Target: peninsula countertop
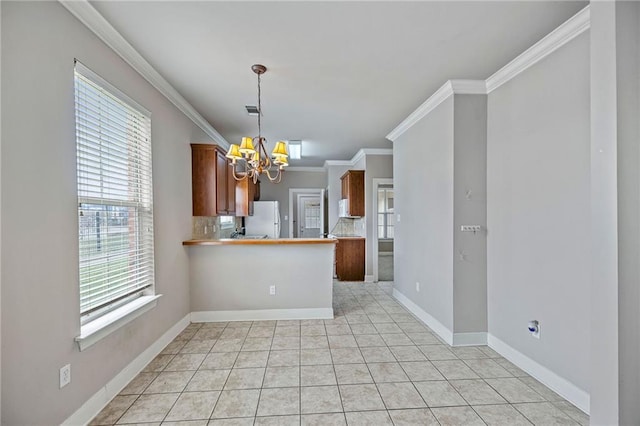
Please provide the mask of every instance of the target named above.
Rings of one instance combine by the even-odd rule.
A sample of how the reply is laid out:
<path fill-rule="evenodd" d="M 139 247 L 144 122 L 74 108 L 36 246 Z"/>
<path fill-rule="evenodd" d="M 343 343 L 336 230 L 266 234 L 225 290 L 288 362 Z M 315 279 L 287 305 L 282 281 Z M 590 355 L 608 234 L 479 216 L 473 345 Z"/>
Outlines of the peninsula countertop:
<path fill-rule="evenodd" d="M 333 244 L 337 243 L 337 240 L 333 238 L 296 238 L 258 239 L 248 238 L 246 239 L 194 239 L 183 241 L 182 245 L 189 246 L 208 246 L 231 245 L 293 245 L 316 244 Z"/>

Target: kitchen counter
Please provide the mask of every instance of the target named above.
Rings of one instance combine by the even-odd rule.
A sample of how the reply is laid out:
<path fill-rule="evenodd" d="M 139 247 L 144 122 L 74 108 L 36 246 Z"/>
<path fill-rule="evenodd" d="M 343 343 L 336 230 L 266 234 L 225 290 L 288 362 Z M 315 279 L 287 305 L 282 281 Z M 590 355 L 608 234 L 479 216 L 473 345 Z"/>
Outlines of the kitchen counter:
<path fill-rule="evenodd" d="M 189 246 L 209 246 L 232 245 L 297 245 L 320 244 L 335 244 L 338 240 L 331 238 L 289 238 L 267 239 L 241 239 L 194 239 L 183 241 L 182 245 Z"/>
<path fill-rule="evenodd" d="M 189 272 L 192 321 L 238 321 L 304 319 L 333 319 L 332 295 L 334 251 L 338 240 L 332 238 L 300 239 L 262 239 L 247 238 L 243 239 L 195 239 L 182 242 L 189 258 Z"/>

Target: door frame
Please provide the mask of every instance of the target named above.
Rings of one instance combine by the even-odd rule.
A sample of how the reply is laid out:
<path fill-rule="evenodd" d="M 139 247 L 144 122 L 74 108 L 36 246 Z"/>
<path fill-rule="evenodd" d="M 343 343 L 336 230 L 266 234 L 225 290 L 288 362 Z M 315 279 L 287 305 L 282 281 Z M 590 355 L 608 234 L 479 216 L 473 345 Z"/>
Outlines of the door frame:
<path fill-rule="evenodd" d="M 322 236 L 324 232 L 324 224 L 325 220 L 324 213 L 324 205 L 325 201 L 324 198 L 325 188 L 289 188 L 289 205 L 288 214 L 289 220 L 288 222 L 289 238 L 293 238 L 293 224 L 294 220 L 293 209 L 294 202 L 297 203 L 298 201 L 297 199 L 299 195 L 305 195 L 316 196 L 320 197 L 321 221 L 320 225 L 321 225 L 320 235 Z"/>
<path fill-rule="evenodd" d="M 378 229 L 378 218 L 377 199 L 379 186 L 384 185 L 394 184 L 393 178 L 372 178 L 372 184 L 373 190 L 372 195 L 373 215 L 372 213 L 373 229 L 373 245 L 372 249 L 373 273 L 373 281 L 378 282 L 379 275 L 378 266 L 379 268 Z M 394 248 L 395 246 L 395 240 L 394 242 Z"/>

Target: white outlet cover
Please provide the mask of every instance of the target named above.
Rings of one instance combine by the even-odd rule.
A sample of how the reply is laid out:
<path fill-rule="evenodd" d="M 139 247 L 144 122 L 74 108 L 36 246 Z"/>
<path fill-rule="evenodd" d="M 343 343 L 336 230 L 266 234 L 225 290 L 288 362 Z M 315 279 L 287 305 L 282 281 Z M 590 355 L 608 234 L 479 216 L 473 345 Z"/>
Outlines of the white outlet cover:
<path fill-rule="evenodd" d="M 420 290 L 420 283 L 418 282 L 416 282 L 416 291 L 419 292 Z"/>
<path fill-rule="evenodd" d="M 269 290 L 269 294 L 271 295 L 275 295 L 276 293 L 276 287 L 277 286 L 273 285 L 271 286 L 270 286 Z"/>
<path fill-rule="evenodd" d="M 71 367 L 69 363 L 61 368 L 60 369 L 59 374 L 60 388 L 62 388 L 67 385 L 71 382 Z"/>

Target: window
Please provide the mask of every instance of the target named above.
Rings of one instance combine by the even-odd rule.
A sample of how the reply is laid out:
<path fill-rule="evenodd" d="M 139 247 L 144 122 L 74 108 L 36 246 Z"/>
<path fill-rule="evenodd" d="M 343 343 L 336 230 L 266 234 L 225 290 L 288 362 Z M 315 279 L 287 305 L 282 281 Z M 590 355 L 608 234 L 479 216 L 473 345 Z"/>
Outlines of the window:
<path fill-rule="evenodd" d="M 236 221 L 234 216 L 220 216 L 220 225 L 221 229 L 228 229 L 235 228 L 236 224 Z"/>
<path fill-rule="evenodd" d="M 378 239 L 394 239 L 394 227 L 393 227 L 395 215 L 394 214 L 394 194 L 392 186 L 383 186 L 381 185 L 378 190 L 378 206 L 377 210 L 378 214 Z"/>
<path fill-rule="evenodd" d="M 304 227 L 308 229 L 319 229 L 321 220 L 320 219 L 320 202 L 316 200 L 304 200 Z"/>
<path fill-rule="evenodd" d="M 150 114 L 145 110 L 77 61 L 75 69 L 75 110 L 76 122 L 79 249 L 80 311 L 83 325 L 143 295 L 153 294 L 154 276 L 152 179 Z"/>

